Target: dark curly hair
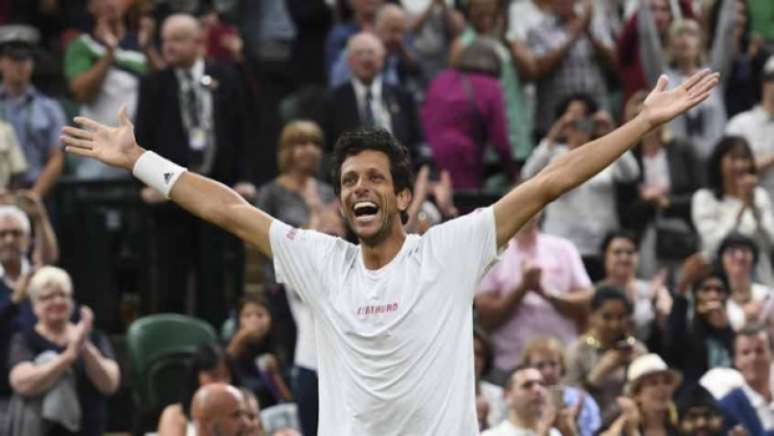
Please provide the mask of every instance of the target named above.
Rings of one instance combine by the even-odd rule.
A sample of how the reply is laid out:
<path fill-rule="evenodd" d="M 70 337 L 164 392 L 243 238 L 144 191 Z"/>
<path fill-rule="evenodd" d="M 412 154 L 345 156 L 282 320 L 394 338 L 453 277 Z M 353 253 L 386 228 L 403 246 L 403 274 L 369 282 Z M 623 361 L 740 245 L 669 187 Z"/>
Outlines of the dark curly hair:
<path fill-rule="evenodd" d="M 356 155 L 366 150 L 375 150 L 386 154 L 390 162 L 390 171 L 394 187 L 394 192 L 397 194 L 407 189 L 411 192 L 413 191 L 413 175 L 408 150 L 401 144 L 385 129 L 379 128 L 362 127 L 343 133 L 336 142 L 333 154 L 333 162 L 331 180 L 336 196 L 341 195 L 341 168 L 343 163 L 348 157 Z M 408 215 L 406 211 L 401 211 L 401 220 L 404 225 L 408 221 Z"/>

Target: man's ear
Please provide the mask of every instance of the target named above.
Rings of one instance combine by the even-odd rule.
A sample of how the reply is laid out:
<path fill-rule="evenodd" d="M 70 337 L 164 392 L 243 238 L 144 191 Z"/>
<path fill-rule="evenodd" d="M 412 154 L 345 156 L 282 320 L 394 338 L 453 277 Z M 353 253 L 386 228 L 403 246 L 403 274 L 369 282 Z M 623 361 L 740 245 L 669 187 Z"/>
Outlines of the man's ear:
<path fill-rule="evenodd" d="M 409 207 L 411 204 L 413 197 L 412 191 L 406 188 L 397 194 L 397 206 L 400 212 L 407 212 Z"/>

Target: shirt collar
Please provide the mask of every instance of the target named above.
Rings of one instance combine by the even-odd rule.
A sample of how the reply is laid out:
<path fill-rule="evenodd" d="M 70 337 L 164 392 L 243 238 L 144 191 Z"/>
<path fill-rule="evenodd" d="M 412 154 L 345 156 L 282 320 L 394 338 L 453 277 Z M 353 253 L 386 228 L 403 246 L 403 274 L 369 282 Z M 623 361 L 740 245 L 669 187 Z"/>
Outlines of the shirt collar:
<path fill-rule="evenodd" d="M 177 76 L 183 76 L 186 72 L 190 72 L 192 77 L 196 82 L 200 81 L 205 74 L 205 64 L 203 58 L 199 57 L 195 62 L 190 69 L 177 68 L 175 69 Z"/>
<path fill-rule="evenodd" d="M 26 273 L 30 270 L 31 266 L 29 261 L 28 261 L 26 257 L 22 257 L 21 262 L 21 273 L 22 275 Z M 3 266 L 0 262 L 0 279 L 4 279 L 5 277 L 5 271 Z"/>
<path fill-rule="evenodd" d="M 30 100 L 35 97 L 37 92 L 34 86 L 30 84 L 26 89 L 22 96 L 16 97 L 11 96 L 7 89 L 4 85 L 0 85 L 0 98 L 4 99 L 19 100 L 23 99 L 26 100 Z"/>
<path fill-rule="evenodd" d="M 381 98 L 382 84 L 382 79 L 381 74 L 375 77 L 370 86 L 367 86 L 358 79 L 353 77 L 351 80 L 356 96 L 359 100 L 365 97 L 367 90 L 369 89 L 371 90 L 372 98 L 377 99 L 377 100 Z"/>

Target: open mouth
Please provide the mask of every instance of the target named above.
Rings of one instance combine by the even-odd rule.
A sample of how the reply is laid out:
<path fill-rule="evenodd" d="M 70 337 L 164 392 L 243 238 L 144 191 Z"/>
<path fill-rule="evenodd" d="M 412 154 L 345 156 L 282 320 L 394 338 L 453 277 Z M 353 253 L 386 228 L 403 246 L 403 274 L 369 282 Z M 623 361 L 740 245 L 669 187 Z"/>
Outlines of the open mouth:
<path fill-rule="evenodd" d="M 366 222 L 370 221 L 375 218 L 379 210 L 378 206 L 374 202 L 368 201 L 360 201 L 355 203 L 352 209 L 356 220 L 360 222 Z"/>

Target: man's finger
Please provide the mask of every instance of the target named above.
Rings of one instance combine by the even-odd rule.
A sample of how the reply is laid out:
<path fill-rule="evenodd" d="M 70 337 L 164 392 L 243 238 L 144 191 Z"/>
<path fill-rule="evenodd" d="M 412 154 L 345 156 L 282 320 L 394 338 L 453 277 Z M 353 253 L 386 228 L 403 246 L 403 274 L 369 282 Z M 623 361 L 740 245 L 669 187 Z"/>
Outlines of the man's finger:
<path fill-rule="evenodd" d="M 118 116 L 118 120 L 121 126 L 133 127 L 133 125 L 128 114 L 128 112 L 127 105 L 124 104 L 119 111 Z"/>
<path fill-rule="evenodd" d="M 659 78 L 656 85 L 655 90 L 658 91 L 664 91 L 668 85 L 669 81 L 668 77 L 666 75 L 662 74 Z"/>
<path fill-rule="evenodd" d="M 92 131 L 82 129 L 69 126 L 65 126 L 63 129 L 63 133 L 68 136 L 81 139 L 90 140 L 94 140 L 94 135 Z"/>
<path fill-rule="evenodd" d="M 89 118 L 80 116 L 74 118 L 74 122 L 80 126 L 88 128 L 92 130 L 98 130 L 103 129 L 107 126 L 105 126 Z"/>
<path fill-rule="evenodd" d="M 708 68 L 704 68 L 691 76 L 683 82 L 680 86 L 685 90 L 689 90 L 707 76 L 711 74 L 711 70 Z"/>
<path fill-rule="evenodd" d="M 689 90 L 689 94 L 693 95 L 698 94 L 702 94 L 711 90 L 719 83 L 719 74 L 715 73 L 706 77 L 699 83 Z"/>
<path fill-rule="evenodd" d="M 91 141 L 84 140 L 67 136 L 61 136 L 61 142 L 67 146 L 77 147 L 78 148 L 92 150 L 93 148 Z"/>
<path fill-rule="evenodd" d="M 70 146 L 66 146 L 65 151 L 72 154 L 85 157 L 89 157 L 92 158 L 96 156 L 95 152 L 92 150 Z"/>

